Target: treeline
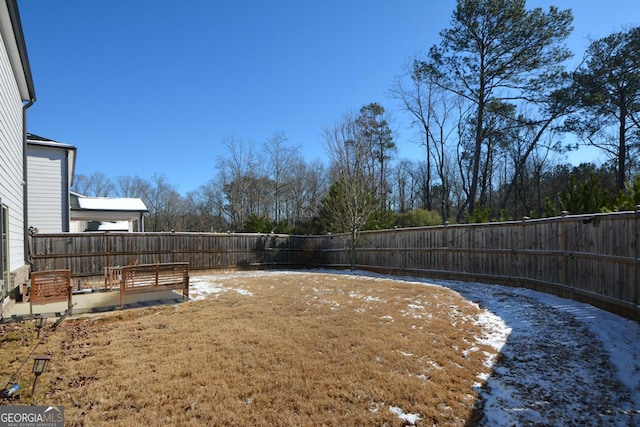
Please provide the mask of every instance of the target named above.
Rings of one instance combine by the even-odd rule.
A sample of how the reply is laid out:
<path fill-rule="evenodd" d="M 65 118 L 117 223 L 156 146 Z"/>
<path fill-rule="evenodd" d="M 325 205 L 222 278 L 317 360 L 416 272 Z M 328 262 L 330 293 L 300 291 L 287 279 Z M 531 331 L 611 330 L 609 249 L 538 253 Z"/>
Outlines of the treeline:
<path fill-rule="evenodd" d="M 572 54 L 564 44 L 572 29 L 572 12 L 556 8 L 526 10 L 525 0 L 458 0 L 450 25 L 440 33 L 440 42 L 423 57 L 412 58 L 390 89 L 422 139 L 423 159 L 398 159 L 396 142 L 384 107 L 374 102 L 341 117 L 324 131 L 328 162 L 305 162 L 298 146 L 290 143 L 283 132 L 275 134 L 258 147 L 233 137 L 223 141 L 225 154 L 216 160 L 216 176 L 196 190 L 183 196 L 160 173 L 149 180 L 129 175 L 112 180 L 100 173 L 75 177 L 74 190 L 89 196 L 141 197 L 150 209 L 145 228 L 150 231 L 249 231 L 295 233 L 351 232 L 355 240 L 358 230 L 426 225 L 448 222 L 472 222 L 555 216 L 561 212 L 580 213 L 634 209 L 640 202 L 640 27 L 622 30 L 591 43 L 577 69 L 567 69 Z M 585 163 L 573 168 L 565 162 L 566 153 L 581 145 L 596 147 L 602 155 L 598 164 Z"/>

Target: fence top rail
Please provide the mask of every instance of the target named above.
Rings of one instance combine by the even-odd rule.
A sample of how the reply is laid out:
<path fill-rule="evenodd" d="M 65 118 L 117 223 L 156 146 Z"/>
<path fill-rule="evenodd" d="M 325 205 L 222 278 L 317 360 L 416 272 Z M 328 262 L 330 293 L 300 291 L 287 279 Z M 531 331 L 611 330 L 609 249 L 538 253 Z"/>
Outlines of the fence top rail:
<path fill-rule="evenodd" d="M 387 229 L 383 230 L 365 230 L 360 233 L 365 234 L 371 234 L 386 233 L 396 231 L 417 231 L 427 229 L 450 228 L 481 227 L 493 227 L 509 225 L 552 222 L 561 220 L 564 221 L 579 221 L 603 219 L 620 219 L 630 217 L 635 217 L 640 215 L 640 204 L 635 211 L 628 211 L 604 213 L 599 213 L 567 215 L 543 218 L 524 218 L 520 220 L 488 222 L 484 223 L 450 224 L 444 224 L 432 226 Z M 139 237 L 148 236 L 165 236 L 169 235 L 188 236 L 224 237 L 224 236 L 247 237 L 302 238 L 330 238 L 348 236 L 350 233 L 341 233 L 318 235 L 295 235 L 268 233 L 222 232 L 173 232 L 169 231 L 157 232 L 121 232 L 103 231 L 101 232 L 63 233 L 44 233 L 32 235 L 35 239 L 42 237 L 47 237 L 104 236 L 102 237 L 117 236 Z"/>
<path fill-rule="evenodd" d="M 178 267 L 182 268 L 185 267 L 189 267 L 189 262 L 172 262 L 170 263 L 165 263 L 143 264 L 138 264 L 118 267 L 124 269 L 141 269 L 170 268 Z"/>
<path fill-rule="evenodd" d="M 430 229 L 457 228 L 495 227 L 508 226 L 527 224 L 538 224 L 562 221 L 565 222 L 580 222 L 611 219 L 623 219 L 637 217 L 640 215 L 640 209 L 635 211 L 628 211 L 604 213 L 581 214 L 558 216 L 542 218 L 525 218 L 521 220 L 503 221 L 480 223 L 452 224 L 444 224 L 432 226 L 386 229 L 382 230 L 364 230 L 360 234 L 378 234 L 402 231 L 402 232 L 426 230 Z M 317 237 L 327 237 L 348 235 L 348 233 L 328 235 Z"/>
<path fill-rule="evenodd" d="M 114 236 L 133 236 L 137 237 L 152 236 L 202 236 L 209 237 L 213 236 L 220 237 L 230 236 L 241 237 L 273 237 L 280 238 L 303 237 L 310 237 L 305 235 L 295 235 L 268 233 L 224 232 L 132 232 L 120 231 L 116 232 L 112 231 L 101 231 L 99 232 L 80 232 L 72 233 L 68 232 L 60 233 L 40 233 L 32 235 L 34 238 L 43 237 L 59 237 L 82 236 L 88 237 L 93 236 L 99 236 L 103 237 Z"/>

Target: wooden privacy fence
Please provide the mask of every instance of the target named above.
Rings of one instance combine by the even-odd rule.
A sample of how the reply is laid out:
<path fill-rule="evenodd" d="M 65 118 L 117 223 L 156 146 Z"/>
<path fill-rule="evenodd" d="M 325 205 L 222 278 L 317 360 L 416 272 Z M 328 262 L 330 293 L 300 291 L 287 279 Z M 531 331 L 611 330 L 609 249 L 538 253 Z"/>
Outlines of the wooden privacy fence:
<path fill-rule="evenodd" d="M 513 222 L 463 225 L 446 225 L 435 227 L 361 232 L 356 253 L 356 268 L 385 273 L 504 284 L 525 287 L 585 302 L 640 321 L 640 210 L 633 212 L 570 216 Z M 333 236 L 333 242 L 321 245 L 323 266 L 336 268 L 350 266 L 350 251 L 341 243 L 342 236 Z"/>
<path fill-rule="evenodd" d="M 130 265 L 187 262 L 192 270 L 203 270 L 245 267 L 262 267 L 266 266 L 295 267 L 307 266 L 312 260 L 313 253 L 308 250 L 306 237 L 269 234 L 239 233 L 108 233 L 82 233 L 36 234 L 31 239 L 30 245 L 31 259 L 34 271 L 57 269 L 70 269 L 75 279 L 104 279 L 105 268 Z"/>
<path fill-rule="evenodd" d="M 640 321 L 640 210 L 633 212 L 567 216 L 545 219 L 498 223 L 457 225 L 360 232 L 355 263 L 357 268 L 391 274 L 475 281 L 521 286 L 586 302 Z M 348 268 L 351 264 L 347 235 L 307 236 L 219 233 L 69 233 L 33 235 L 31 249 L 34 270 L 71 269 L 75 278 L 101 277 L 105 267 L 155 263 L 188 262 L 192 271 L 244 267 L 272 267 L 286 268 L 309 267 Z"/>

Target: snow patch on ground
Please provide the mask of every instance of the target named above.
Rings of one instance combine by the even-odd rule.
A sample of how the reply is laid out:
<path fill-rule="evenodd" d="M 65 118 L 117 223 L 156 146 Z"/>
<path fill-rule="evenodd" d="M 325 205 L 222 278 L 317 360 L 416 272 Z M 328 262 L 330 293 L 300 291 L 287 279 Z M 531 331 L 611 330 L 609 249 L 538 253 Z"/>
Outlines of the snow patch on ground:
<path fill-rule="evenodd" d="M 453 290 L 482 307 L 485 312 L 476 320 L 483 327 L 483 336 L 477 338 L 478 342 L 487 344 L 500 351 L 500 358 L 488 362 L 493 369 L 480 391 L 484 407 L 481 425 L 489 426 L 538 425 L 640 425 L 640 324 L 585 304 L 526 289 L 476 283 L 440 281 L 429 281 Z"/>
<path fill-rule="evenodd" d="M 415 425 L 421 418 L 419 414 L 405 413 L 401 408 L 394 406 L 389 406 L 389 411 L 393 413 L 399 417 L 399 418 L 408 423 L 411 425 Z"/>
<path fill-rule="evenodd" d="M 196 301 L 204 299 L 212 295 L 216 295 L 228 291 L 234 291 L 242 295 L 249 296 L 254 296 L 251 292 L 241 288 L 225 286 L 225 279 L 243 277 L 238 274 L 228 275 L 195 276 L 190 278 L 190 293 L 192 296 L 191 300 Z"/>

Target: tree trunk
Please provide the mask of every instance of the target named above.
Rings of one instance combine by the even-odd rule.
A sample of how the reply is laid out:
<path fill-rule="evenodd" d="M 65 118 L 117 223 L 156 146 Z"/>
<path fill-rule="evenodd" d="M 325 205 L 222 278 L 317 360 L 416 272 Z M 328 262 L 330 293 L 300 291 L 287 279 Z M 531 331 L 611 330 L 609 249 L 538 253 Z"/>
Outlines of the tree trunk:
<path fill-rule="evenodd" d="M 624 190 L 626 177 L 626 121 L 627 111 L 624 102 L 621 102 L 620 120 L 619 127 L 619 137 L 618 160 L 618 167 L 616 183 L 616 189 L 620 191 Z"/>
<path fill-rule="evenodd" d="M 357 232 L 356 228 L 351 230 L 350 243 L 350 267 L 351 271 L 354 271 L 356 266 L 356 248 Z"/>
<path fill-rule="evenodd" d="M 472 173 L 471 182 L 468 199 L 468 212 L 473 213 L 475 206 L 475 201 L 478 185 L 481 150 L 482 146 L 484 106 L 484 94 L 483 87 L 481 86 L 479 99 L 477 116 L 475 134 L 475 146 L 472 161 Z"/>

